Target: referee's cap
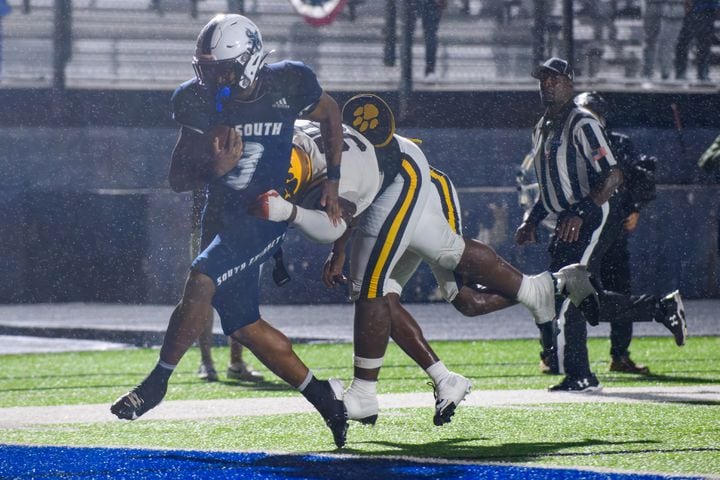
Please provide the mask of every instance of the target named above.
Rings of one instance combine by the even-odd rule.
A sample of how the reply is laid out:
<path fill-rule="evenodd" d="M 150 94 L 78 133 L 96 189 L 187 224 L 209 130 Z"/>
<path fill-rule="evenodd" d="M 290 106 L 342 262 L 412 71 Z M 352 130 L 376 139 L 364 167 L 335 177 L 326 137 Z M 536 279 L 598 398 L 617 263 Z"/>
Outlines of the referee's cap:
<path fill-rule="evenodd" d="M 395 119 L 392 111 L 385 101 L 376 95 L 372 94 L 361 94 L 353 97 L 345 103 L 342 109 L 342 122 L 351 126 L 362 134 L 376 147 L 383 147 L 389 144 L 392 139 L 395 132 Z"/>
<path fill-rule="evenodd" d="M 533 71 L 531 75 L 533 78 L 540 79 L 547 74 L 553 74 L 567 76 L 570 80 L 574 80 L 574 71 L 568 61 L 557 57 L 551 57 L 542 64 L 536 67 Z"/>

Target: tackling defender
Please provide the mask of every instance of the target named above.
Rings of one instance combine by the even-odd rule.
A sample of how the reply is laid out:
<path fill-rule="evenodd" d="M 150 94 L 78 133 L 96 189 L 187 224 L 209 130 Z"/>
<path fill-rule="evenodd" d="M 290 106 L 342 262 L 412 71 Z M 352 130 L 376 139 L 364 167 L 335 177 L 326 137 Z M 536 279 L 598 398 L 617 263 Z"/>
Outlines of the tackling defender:
<path fill-rule="evenodd" d="M 361 95 L 351 100 L 343 109 L 345 124 L 352 123 L 362 128 L 363 122 L 351 117 L 354 112 L 371 112 L 370 121 L 363 133 L 375 148 L 369 149 L 362 142 L 353 150 L 353 142 L 345 142 L 343 169 L 355 163 L 368 166 L 350 175 L 344 172 L 340 187 L 341 198 L 351 192 L 362 199 L 353 183 L 364 183 L 368 174 L 371 178 L 368 184 L 378 185 L 374 167 L 379 162 L 382 180 L 376 189 L 364 192 L 372 202 L 365 200 L 354 214 L 357 218 L 350 266 L 352 283 L 351 292 L 355 301 L 355 379 L 343 398 L 350 418 L 373 422 L 377 416 L 376 381 L 391 330 L 397 334 L 396 342 L 434 379 L 437 395 L 435 423 L 441 425 L 449 421 L 457 405 L 470 390 L 470 382 L 463 377 L 448 371 L 427 344 L 419 327 L 399 301 L 400 288 L 408 278 L 396 278 L 396 264 L 411 251 L 439 270 L 454 271 L 461 276 L 463 283 L 481 283 L 499 292 L 504 298 L 496 297 L 488 303 L 479 300 L 467 307 L 471 311 L 480 305 L 497 309 L 513 304 L 515 299 L 527 306 L 539 321 L 550 321 L 554 316 L 555 281 L 549 272 L 533 277 L 525 276 L 498 256 L 491 248 L 473 240 L 464 239 L 448 225 L 436 188 L 430 187 L 432 174 L 423 154 L 412 141 L 394 134 L 394 119 L 388 106 L 374 95 Z M 290 204 L 274 192 L 261 197 L 257 211 L 271 220 L 291 222 L 312 239 L 326 243 L 337 240 L 324 271 L 324 281 L 329 287 L 338 283 L 345 260 L 344 248 L 350 232 L 344 224 L 333 228 L 323 212 L 310 210 Z M 573 267 L 555 275 L 560 291 L 568 291 L 577 304 L 594 292 L 583 269 Z M 306 153 L 315 168 L 324 165 L 323 153 L 310 141 L 300 142 L 296 134 L 296 144 L 306 144 Z M 352 153 L 365 157 L 354 162 L 350 160 Z M 312 227 L 308 227 L 307 218 L 313 218 Z M 407 260 L 414 264 L 416 256 Z"/>

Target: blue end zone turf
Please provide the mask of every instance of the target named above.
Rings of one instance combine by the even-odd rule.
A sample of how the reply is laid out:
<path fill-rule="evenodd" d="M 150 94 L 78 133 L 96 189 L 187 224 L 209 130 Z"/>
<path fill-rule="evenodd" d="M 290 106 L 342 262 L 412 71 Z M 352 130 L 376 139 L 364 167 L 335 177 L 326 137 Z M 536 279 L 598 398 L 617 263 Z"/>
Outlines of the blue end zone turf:
<path fill-rule="evenodd" d="M 335 457 L 308 455 L 272 455 L 259 453 L 209 452 L 199 451 L 98 448 L 38 447 L 2 445 L 0 449 L 0 478 L 25 479 L 52 478 L 113 479 L 127 478 L 140 479 L 192 478 L 207 479 L 306 479 L 357 480 L 382 479 L 404 480 L 417 479 L 496 479 L 611 480 L 643 480 L 666 479 L 671 476 L 612 473 L 565 469 L 548 469 L 514 466 L 419 462 L 402 459 L 359 457 Z M 673 476 L 672 479 L 691 478 L 702 478 Z"/>

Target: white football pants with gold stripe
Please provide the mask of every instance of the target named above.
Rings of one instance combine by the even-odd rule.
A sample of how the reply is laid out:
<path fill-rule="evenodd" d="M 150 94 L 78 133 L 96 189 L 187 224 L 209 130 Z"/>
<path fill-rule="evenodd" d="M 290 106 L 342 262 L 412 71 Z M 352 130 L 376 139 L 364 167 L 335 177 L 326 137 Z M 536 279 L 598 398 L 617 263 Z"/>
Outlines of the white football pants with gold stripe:
<path fill-rule="evenodd" d="M 453 301 L 462 285 L 459 278 L 453 271 L 460 259 L 465 247 L 465 243 L 462 237 L 461 211 L 458 196 L 453 184 L 445 174 L 431 167 L 431 179 L 434 187 L 430 193 L 418 224 L 406 251 L 399 260 L 391 274 L 391 281 L 388 287 L 389 292 L 401 294 L 403 288 L 423 261 L 429 265 L 437 282 L 443 298 L 449 302 Z"/>
<path fill-rule="evenodd" d="M 379 298 L 390 292 L 391 273 L 413 238 L 427 201 L 429 193 L 434 190 L 430 180 L 430 171 L 426 158 L 416 146 L 405 140 L 402 144 L 401 168 L 391 184 L 377 197 L 362 216 L 353 238 L 350 260 L 350 294 L 353 299 L 368 299 Z"/>

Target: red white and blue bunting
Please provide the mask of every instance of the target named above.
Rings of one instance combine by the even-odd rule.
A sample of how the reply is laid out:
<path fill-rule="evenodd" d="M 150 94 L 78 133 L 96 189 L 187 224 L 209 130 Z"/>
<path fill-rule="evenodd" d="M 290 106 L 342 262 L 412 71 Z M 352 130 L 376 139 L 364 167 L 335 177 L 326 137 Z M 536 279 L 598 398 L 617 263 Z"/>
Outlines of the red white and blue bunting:
<path fill-rule="evenodd" d="M 303 16 L 306 22 L 316 27 L 330 24 L 342 10 L 348 0 L 289 0 L 298 13 Z"/>

